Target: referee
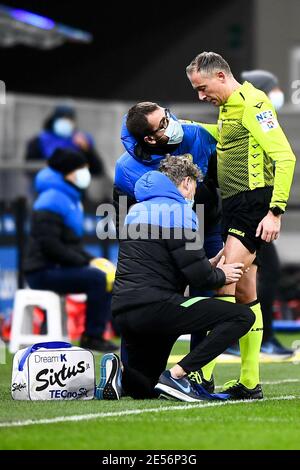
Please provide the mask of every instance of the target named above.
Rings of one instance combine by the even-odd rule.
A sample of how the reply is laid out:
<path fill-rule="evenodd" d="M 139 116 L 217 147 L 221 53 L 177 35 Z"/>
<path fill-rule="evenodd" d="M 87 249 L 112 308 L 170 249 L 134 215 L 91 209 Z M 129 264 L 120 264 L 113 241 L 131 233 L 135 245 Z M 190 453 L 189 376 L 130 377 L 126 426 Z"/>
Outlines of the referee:
<path fill-rule="evenodd" d="M 295 164 L 295 156 L 278 122 L 275 110 L 271 102 L 265 94 L 246 81 L 241 85 L 234 77 L 227 62 L 219 54 L 212 52 L 202 52 L 193 59 L 186 69 L 187 75 L 200 100 L 220 107 L 218 123 L 211 131 L 217 139 L 218 181 L 223 202 L 223 218 L 224 234 L 226 241 L 224 254 L 228 263 L 242 261 L 249 270 L 236 285 L 224 286 L 220 291 L 220 295 L 227 295 L 223 299 L 249 305 L 256 316 L 256 321 L 252 328 L 240 341 L 240 346 L 242 363 L 239 381 L 234 380 L 225 384 L 226 392 L 237 398 L 263 398 L 263 394 L 259 381 L 259 356 L 263 330 L 263 325 L 260 305 L 257 299 L 256 282 L 257 267 L 254 261 L 262 243 L 274 241 L 279 236 L 281 222 L 281 216 L 285 210 L 292 182 Z"/>

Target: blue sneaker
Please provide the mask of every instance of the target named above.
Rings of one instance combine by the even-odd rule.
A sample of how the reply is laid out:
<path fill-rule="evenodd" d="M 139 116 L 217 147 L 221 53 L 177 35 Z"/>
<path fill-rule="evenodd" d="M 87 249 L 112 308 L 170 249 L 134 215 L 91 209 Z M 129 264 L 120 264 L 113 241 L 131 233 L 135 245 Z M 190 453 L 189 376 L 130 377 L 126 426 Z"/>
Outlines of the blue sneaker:
<path fill-rule="evenodd" d="M 294 350 L 285 347 L 274 337 L 273 337 L 268 340 L 263 342 L 262 341 L 261 349 L 260 351 L 265 354 L 277 356 L 275 355 L 278 355 L 282 357 L 289 357 L 293 355 L 294 354 Z"/>
<path fill-rule="evenodd" d="M 225 400 L 230 396 L 226 394 L 211 394 L 206 391 L 201 385 L 196 384 L 192 382 L 186 377 L 179 379 L 174 379 L 171 375 L 170 371 L 166 369 L 160 376 L 157 384 L 154 389 L 159 392 L 162 397 L 170 399 L 176 399 L 181 401 L 190 402 L 196 402 L 204 400 Z"/>
<path fill-rule="evenodd" d="M 100 367 L 100 382 L 96 389 L 96 398 L 100 400 L 104 399 L 107 400 L 120 400 L 122 393 L 122 388 L 121 381 L 122 377 L 121 364 L 119 357 L 115 354 L 111 353 L 110 354 L 106 354 L 101 358 Z"/>

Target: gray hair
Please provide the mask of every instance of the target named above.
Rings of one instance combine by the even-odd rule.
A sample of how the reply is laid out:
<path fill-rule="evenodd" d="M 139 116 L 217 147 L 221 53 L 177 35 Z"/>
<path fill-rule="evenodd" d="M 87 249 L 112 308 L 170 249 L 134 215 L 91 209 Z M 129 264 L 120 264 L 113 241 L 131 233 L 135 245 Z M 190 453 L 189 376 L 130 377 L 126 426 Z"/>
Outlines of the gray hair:
<path fill-rule="evenodd" d="M 195 72 L 199 72 L 203 73 L 207 75 L 212 75 L 213 72 L 218 71 L 223 71 L 228 75 L 233 76 L 229 65 L 224 58 L 220 55 L 214 52 L 208 52 L 204 51 L 196 56 L 186 68 L 186 72 L 188 76 Z"/>
<path fill-rule="evenodd" d="M 185 177 L 189 177 L 195 181 L 201 181 L 203 178 L 202 172 L 197 165 L 193 163 L 192 156 L 191 154 L 182 154 L 184 155 L 173 156 L 169 155 L 164 159 L 160 163 L 158 170 L 170 178 L 170 180 L 178 187 Z"/>

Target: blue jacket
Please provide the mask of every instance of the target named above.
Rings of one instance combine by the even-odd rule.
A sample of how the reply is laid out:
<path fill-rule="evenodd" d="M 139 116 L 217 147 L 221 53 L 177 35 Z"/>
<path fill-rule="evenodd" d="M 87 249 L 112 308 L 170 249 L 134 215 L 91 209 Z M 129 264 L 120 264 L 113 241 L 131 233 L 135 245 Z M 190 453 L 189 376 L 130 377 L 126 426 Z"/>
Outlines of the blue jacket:
<path fill-rule="evenodd" d="M 74 186 L 65 181 L 62 174 L 48 167 L 39 172 L 36 178 L 36 188 L 39 194 L 37 199 L 34 204 L 31 220 L 31 224 L 26 257 L 24 261 L 24 270 L 26 273 L 48 269 L 55 267 L 80 267 L 87 266 L 92 257 L 90 254 L 85 251 L 82 245 L 83 223 L 83 211 L 81 203 L 81 192 Z"/>
<path fill-rule="evenodd" d="M 158 171 L 149 171 L 138 180 L 135 185 L 135 198 L 139 202 L 131 207 L 125 221 L 125 225 L 134 224 L 142 224 L 157 225 L 161 227 L 176 228 L 187 228 L 194 231 L 198 229 L 197 215 L 189 205 L 183 196 L 172 181 L 165 175 Z"/>
<path fill-rule="evenodd" d="M 62 174 L 48 167 L 47 167 L 38 172 L 35 181 L 35 188 L 39 195 L 35 202 L 33 207 L 34 211 L 47 211 L 52 212 L 58 215 L 62 218 L 64 224 L 72 230 L 76 236 L 81 237 L 83 233 L 83 210 L 81 202 L 81 191 L 74 186 L 66 182 Z"/>
<path fill-rule="evenodd" d="M 104 168 L 102 160 L 96 150 L 93 137 L 87 132 L 80 131 L 81 135 L 82 133 L 89 144 L 88 149 L 84 150 L 78 145 L 73 142 L 74 136 L 78 131 L 77 128 L 70 137 L 63 137 L 56 134 L 50 129 L 44 129 L 35 137 L 28 142 L 25 159 L 30 161 L 35 160 L 48 160 L 55 150 L 58 148 L 71 150 L 83 153 L 86 158 L 90 168 L 91 174 L 100 175 L 104 173 Z"/>
<path fill-rule="evenodd" d="M 47 130 L 42 130 L 39 135 L 39 144 L 44 158 L 47 159 L 50 157 L 57 148 L 62 148 L 76 151 L 80 150 L 77 145 L 73 143 L 73 133 L 69 138 L 58 136 L 54 132 Z M 94 143 L 92 138 L 88 133 L 83 133 L 88 141 L 90 146 L 94 148 Z"/>

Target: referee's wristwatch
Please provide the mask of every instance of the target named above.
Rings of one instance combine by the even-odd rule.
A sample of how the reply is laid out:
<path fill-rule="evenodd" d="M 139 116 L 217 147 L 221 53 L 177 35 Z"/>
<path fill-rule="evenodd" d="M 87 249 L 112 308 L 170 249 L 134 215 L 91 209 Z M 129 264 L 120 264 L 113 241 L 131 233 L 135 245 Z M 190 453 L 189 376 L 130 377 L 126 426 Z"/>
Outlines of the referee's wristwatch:
<path fill-rule="evenodd" d="M 273 206 L 272 208 L 271 206 L 269 210 L 273 213 L 274 216 L 277 216 L 284 213 L 284 212 L 281 208 L 277 206 Z"/>

